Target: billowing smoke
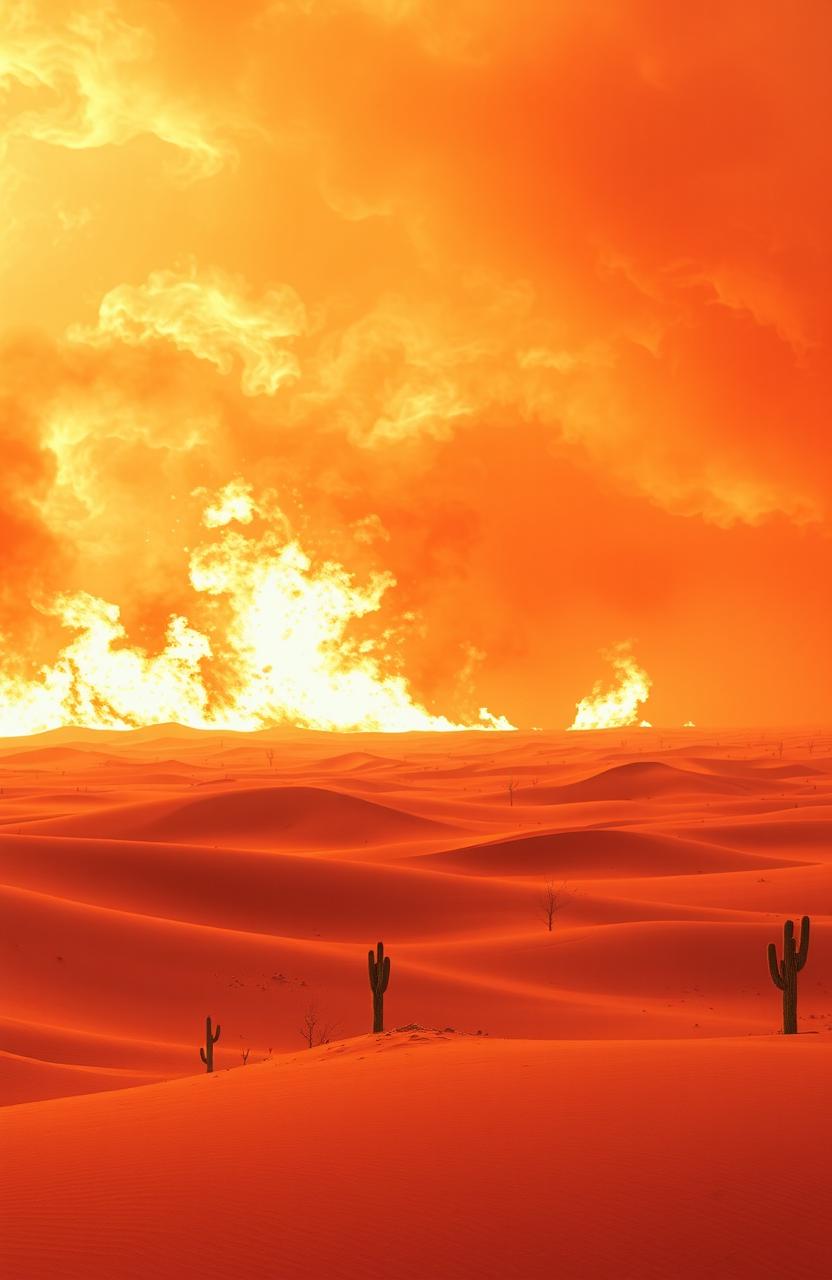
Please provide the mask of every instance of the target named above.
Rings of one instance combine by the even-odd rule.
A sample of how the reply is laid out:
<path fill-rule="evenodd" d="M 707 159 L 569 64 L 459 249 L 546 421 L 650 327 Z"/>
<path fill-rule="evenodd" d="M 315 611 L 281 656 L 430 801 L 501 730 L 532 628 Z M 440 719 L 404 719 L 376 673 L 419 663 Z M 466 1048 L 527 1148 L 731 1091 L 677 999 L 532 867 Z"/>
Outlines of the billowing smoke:
<path fill-rule="evenodd" d="M 265 688 L 248 677 L 233 594 L 195 586 L 194 565 L 231 530 L 202 524 L 204 509 L 234 482 L 274 496 L 316 582 L 321 565 L 340 566 L 349 621 L 325 643 L 375 662 L 377 684 L 400 678 L 417 713 L 473 725 L 484 702 L 517 723 L 563 724 L 609 637 L 637 634 L 662 722 L 811 718 L 831 709 L 821 628 L 807 628 L 786 688 L 773 681 L 807 598 L 830 604 L 829 455 L 830 191 L 824 130 L 831 12 L 813 4 L 787 24 L 775 4 L 734 4 L 729 14 L 635 0 L 618 6 L 418 0 L 251 0 L 230 5 L 10 0 L 0 22 L 0 285 L 5 303 L 0 370 L 0 527 L 5 555 L 0 614 L 6 680 L 53 683 L 49 698 L 92 721 L 141 714 L 113 696 L 132 653 L 169 711 L 188 689 L 187 714 L 259 715 L 231 698 L 228 665 L 236 653 L 240 686 Z M 97 633 L 109 690 L 94 692 L 69 679 L 67 650 L 88 647 Z M 252 547 L 264 535 L 236 515 L 234 531 Z M 316 717 L 289 696 L 284 713 L 311 724 Z M 344 701 L 331 723 L 352 723 Z"/>

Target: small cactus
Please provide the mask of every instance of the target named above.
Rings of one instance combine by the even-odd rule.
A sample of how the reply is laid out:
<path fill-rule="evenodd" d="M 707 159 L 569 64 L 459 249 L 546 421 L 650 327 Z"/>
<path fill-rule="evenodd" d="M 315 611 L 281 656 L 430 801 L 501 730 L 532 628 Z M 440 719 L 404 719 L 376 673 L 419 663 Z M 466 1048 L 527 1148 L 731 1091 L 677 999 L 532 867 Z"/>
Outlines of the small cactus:
<path fill-rule="evenodd" d="M 390 973 L 390 958 L 384 956 L 384 949 L 383 944 L 380 940 L 377 947 L 377 958 L 372 949 L 368 951 L 369 979 L 373 997 L 373 1033 L 383 1032 L 383 998 L 388 985 Z"/>
<path fill-rule="evenodd" d="M 810 920 L 808 916 L 804 916 L 801 921 L 799 948 L 796 945 L 794 935 L 794 922 L 788 919 L 784 925 L 783 959 L 778 964 L 776 945 L 771 942 L 768 947 L 768 962 L 772 981 L 783 993 L 783 1034 L 797 1034 L 797 974 L 804 966 L 808 955 Z"/>
<path fill-rule="evenodd" d="M 209 1015 L 206 1019 L 206 1042 L 205 1047 L 200 1047 L 200 1056 L 201 1060 L 205 1065 L 207 1073 L 213 1072 L 214 1066 L 214 1051 L 213 1046 L 219 1040 L 221 1032 L 221 1026 L 217 1023 L 216 1032 L 212 1034 L 212 1020 Z"/>

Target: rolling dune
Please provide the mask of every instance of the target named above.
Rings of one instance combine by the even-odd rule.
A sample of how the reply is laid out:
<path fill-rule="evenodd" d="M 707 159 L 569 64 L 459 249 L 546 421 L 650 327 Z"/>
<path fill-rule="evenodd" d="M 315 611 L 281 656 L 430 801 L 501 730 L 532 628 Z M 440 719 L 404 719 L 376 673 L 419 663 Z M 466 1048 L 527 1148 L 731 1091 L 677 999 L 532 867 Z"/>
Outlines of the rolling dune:
<path fill-rule="evenodd" d="M 3 1245 L 10 1272 L 21 1280 L 47 1280 L 58 1270 L 70 1280 L 198 1275 L 209 1280 L 251 1270 L 286 1280 L 358 1275 L 368 1280 L 477 1280 L 481 1277 L 658 1278 L 821 1276 L 829 1259 L 826 1155 L 832 1127 L 826 1103 L 832 1044 L 808 1037 L 790 1044 L 769 1037 L 688 1042 L 506 1041 L 416 1031 L 328 1046 L 235 1071 L 122 1091 L 10 1108 L 0 1115 L 0 1190 L 6 1210 Z M 777 1177 L 785 1157 L 799 1159 L 799 1176 Z M 815 1141 L 795 1145 L 795 1135 L 811 1129 Z M 784 1094 L 784 1071 L 802 1083 Z"/>
<path fill-rule="evenodd" d="M 583 800 L 600 801 L 624 800 L 629 801 L 645 801 L 683 796 L 694 796 L 700 799 L 706 796 L 736 796 L 749 794 L 766 785 L 766 780 L 760 772 L 755 777 L 741 778 L 684 769 L 658 761 L 630 761 L 593 774 L 576 782 L 532 791 L 524 796 L 526 803 L 545 804 Z"/>
<path fill-rule="evenodd" d="M 252 789 L 234 789 L 223 794 L 102 811 L 94 815 L 55 819 L 29 825 L 30 831 L 101 838 L 117 836 L 125 840 L 138 839 L 201 844 L 267 848 L 283 842 L 294 847 L 340 847 L 392 842 L 441 833 L 442 827 L 434 821 L 342 793 L 316 787 L 264 786 Z"/>
<path fill-rule="evenodd" d="M 786 864 L 776 857 L 739 852 L 728 847 L 637 831 L 599 828 L 591 830 L 574 830 L 522 836 L 420 856 L 420 865 L 440 866 L 478 876 L 535 876 L 539 878 L 592 879 L 613 877 L 624 867 L 631 878 L 673 874 L 688 875 L 714 871 L 726 872 L 750 869 L 775 869 Z"/>
<path fill-rule="evenodd" d="M 0 745 L 0 1094 L 4 1149 L 14 1162 L 12 1255 L 16 1277 L 46 1277 L 59 1257 L 64 1276 L 230 1275 L 243 1266 L 244 1240 L 258 1269 L 281 1275 L 390 1276 L 361 1223 L 371 1201 L 352 1172 L 394 1143 L 383 1200 L 399 1225 L 373 1228 L 403 1277 L 543 1276 L 547 1237 L 533 1226 L 544 1214 L 548 1233 L 579 1212 L 585 1250 L 558 1248 L 559 1275 L 659 1275 L 682 1242 L 687 1252 L 673 1275 L 762 1275 L 728 1265 L 739 1240 L 751 1261 L 786 1245 L 765 1236 L 769 1190 L 758 1160 L 782 1160 L 784 1135 L 800 1124 L 769 1104 L 799 1066 L 800 1089 L 784 1086 L 802 1116 L 825 1085 L 832 1038 L 832 744 L 786 737 L 783 755 L 724 734 L 718 747 L 688 734 L 635 733 L 611 746 L 607 735 L 458 735 L 345 736 L 293 733 L 218 736 L 171 728 L 128 734 L 59 733 Z M 767 942 L 781 943 L 783 919 L 807 912 L 813 923 L 809 962 L 800 980 L 799 1038 L 780 1037 L 780 1000 L 766 969 Z M 385 1004 L 388 1024 L 456 1029 L 369 1038 L 366 950 L 383 937 L 394 966 Z M 464 1149 L 468 1183 L 460 1194 L 469 1247 L 435 1233 L 414 1249 L 416 1222 L 439 1222 L 442 1178 Z M 304 1272 L 303 1246 L 321 1178 L 339 1210 L 331 1225 L 344 1265 L 321 1256 Z M 470 1173 L 482 1144 L 513 1171 L 492 1238 L 479 1204 L 498 1203 L 491 1175 Z M 198 1133 L 211 1131 L 218 1191 L 199 1196 Z M 222 1026 L 213 1078 L 203 1078 L 198 1050 L 207 1013 Z M 188 1242 L 221 1222 L 224 1245 L 198 1272 Z M 677 1179 L 695 1189 L 685 1208 L 659 1213 Z M 806 1199 L 796 1205 L 807 1248 L 822 1248 Z M 310 1012 L 329 1045 L 302 1050 L 302 1028 Z M 674 1153 L 661 1176 L 653 1134 L 659 1121 Z M 720 1163 L 708 1165 L 705 1132 L 719 1130 Z M 35 1185 L 52 1205 L 36 1230 Z M 577 1192 L 592 1177 L 601 1191 L 588 1208 Z M 547 884 L 557 897 L 551 932 L 544 915 Z M 41 1154 L 52 1133 L 60 1136 L 46 1174 Z M 513 1214 L 522 1243 L 507 1247 L 506 1223 Z M 177 1205 L 170 1229 L 160 1226 L 162 1203 Z M 707 1209 L 709 1230 L 699 1237 L 692 1224 Z M 68 1221 L 76 1222 L 72 1251 L 63 1242 Z M 718 1099 L 701 1072 L 723 1081 Z M 729 1128 L 738 1146 L 725 1155 Z"/>

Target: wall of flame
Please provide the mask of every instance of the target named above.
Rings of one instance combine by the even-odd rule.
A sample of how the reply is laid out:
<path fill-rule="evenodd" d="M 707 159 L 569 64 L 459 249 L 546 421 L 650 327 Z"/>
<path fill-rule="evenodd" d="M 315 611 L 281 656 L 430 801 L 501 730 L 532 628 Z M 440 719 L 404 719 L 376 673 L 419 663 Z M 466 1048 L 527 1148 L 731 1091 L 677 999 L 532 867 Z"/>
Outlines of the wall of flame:
<path fill-rule="evenodd" d="M 832 714 L 826 635 L 830 614 L 830 176 L 826 131 L 832 10 L 815 0 L 789 10 L 776 0 L 702 6 L 479 0 L 177 0 L 10 0 L 0 12 L 0 643 L 0 733 L 32 731 L 56 723 L 129 724 L 169 718 L 250 728 L 282 718 L 319 727 L 398 728 L 572 723 L 579 698 L 601 676 L 609 644 L 627 639 L 653 681 L 653 722 L 812 722 Z"/>

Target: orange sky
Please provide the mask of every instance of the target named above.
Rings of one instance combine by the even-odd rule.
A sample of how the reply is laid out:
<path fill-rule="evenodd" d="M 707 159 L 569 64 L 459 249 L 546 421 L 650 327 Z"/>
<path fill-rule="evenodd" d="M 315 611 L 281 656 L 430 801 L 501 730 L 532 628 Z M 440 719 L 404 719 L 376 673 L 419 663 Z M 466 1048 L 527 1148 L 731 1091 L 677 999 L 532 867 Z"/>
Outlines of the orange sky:
<path fill-rule="evenodd" d="M 178 705 L 167 684 L 198 674 L 206 697 L 227 703 L 247 663 L 246 725 L 274 716 L 351 727 L 346 708 L 388 681 L 383 701 L 472 724 L 481 706 L 521 727 L 569 725 L 577 703 L 610 668 L 603 654 L 625 641 L 654 682 L 645 715 L 658 724 L 818 723 L 830 719 L 830 314 L 829 5 L 817 0 L 687 5 L 631 0 L 539 4 L 539 0 L 180 0 L 176 3 L 10 0 L 0 16 L 0 297 L 2 301 L 0 535 L 2 539 L 0 729 L 52 679 L 50 698 L 29 722 L 134 723 Z M 285 590 L 302 604 L 288 629 L 263 597 L 244 624 L 240 593 L 290 543 L 306 558 Z M 97 673 L 128 642 L 144 654 L 108 679 L 142 683 L 119 712 Z M 61 659 L 61 650 L 114 605 L 126 629 Z M 235 481 L 246 519 L 205 524 L 205 510 Z M 163 650 L 172 613 L 190 627 L 166 668 L 146 666 Z M 259 636 L 267 631 L 282 692 L 261 682 Z M 364 672 L 358 684 L 331 689 L 337 664 Z M 310 647 L 327 655 L 325 672 L 305 666 Z"/>

